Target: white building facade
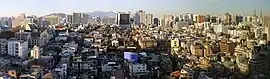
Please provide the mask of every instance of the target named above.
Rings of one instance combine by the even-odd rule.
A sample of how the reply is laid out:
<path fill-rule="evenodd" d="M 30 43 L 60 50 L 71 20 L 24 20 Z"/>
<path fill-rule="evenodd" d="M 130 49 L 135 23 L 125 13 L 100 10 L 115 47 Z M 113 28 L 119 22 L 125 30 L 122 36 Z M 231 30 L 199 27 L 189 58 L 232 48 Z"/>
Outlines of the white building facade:
<path fill-rule="evenodd" d="M 19 40 L 9 40 L 8 43 L 8 54 L 12 56 L 17 56 L 23 58 L 27 57 L 28 49 L 28 42 L 23 41 Z"/>

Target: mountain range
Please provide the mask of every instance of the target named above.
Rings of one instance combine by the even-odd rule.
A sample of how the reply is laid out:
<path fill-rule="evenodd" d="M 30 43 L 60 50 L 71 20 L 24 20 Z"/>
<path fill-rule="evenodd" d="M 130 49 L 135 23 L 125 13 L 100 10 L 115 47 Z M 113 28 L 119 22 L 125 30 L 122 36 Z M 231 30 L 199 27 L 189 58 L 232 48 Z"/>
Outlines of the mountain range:
<path fill-rule="evenodd" d="M 106 17 L 104 16 L 115 17 L 116 15 L 116 13 L 112 11 L 107 12 L 99 11 L 95 11 L 93 12 L 83 12 L 86 14 L 90 16 L 99 17 Z M 55 15 L 53 16 L 59 16 L 61 18 L 65 18 L 67 14 L 63 13 L 52 13 L 45 16 Z"/>

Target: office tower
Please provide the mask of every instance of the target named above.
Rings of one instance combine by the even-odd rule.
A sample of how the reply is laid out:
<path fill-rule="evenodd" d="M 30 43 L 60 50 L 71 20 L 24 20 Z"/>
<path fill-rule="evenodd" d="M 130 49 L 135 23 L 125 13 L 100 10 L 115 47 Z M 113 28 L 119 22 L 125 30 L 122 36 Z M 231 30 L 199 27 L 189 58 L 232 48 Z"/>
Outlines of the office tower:
<path fill-rule="evenodd" d="M 223 16 L 223 23 L 226 25 L 230 25 L 231 23 L 232 18 L 230 17 L 232 17 L 230 13 L 225 13 Z"/>
<path fill-rule="evenodd" d="M 140 23 L 145 24 L 146 24 L 146 15 L 145 11 L 141 10 L 139 12 L 140 19 Z"/>
<path fill-rule="evenodd" d="M 130 26 L 130 14 L 125 13 L 121 12 L 117 13 L 116 25 L 117 24 L 121 27 L 129 28 Z"/>
<path fill-rule="evenodd" d="M 27 57 L 28 49 L 28 42 L 20 40 L 19 40 L 12 39 L 8 40 L 8 54 L 12 56 L 15 56 L 23 58 Z"/>
<path fill-rule="evenodd" d="M 193 21 L 194 17 L 193 18 L 193 14 L 189 13 L 188 15 L 189 17 L 189 21 Z"/>
<path fill-rule="evenodd" d="M 146 23 L 145 21 L 146 25 L 152 25 L 153 23 L 153 14 L 147 14 L 146 17 Z"/>
<path fill-rule="evenodd" d="M 174 16 L 174 24 L 178 22 L 180 22 L 180 20 L 178 16 Z"/>
<path fill-rule="evenodd" d="M 253 51 L 251 53 L 249 59 L 250 57 L 249 64 L 249 74 L 253 76 L 255 75 L 264 74 L 267 72 L 267 68 L 268 66 L 267 62 L 266 58 L 267 60 L 266 56 L 261 53 L 262 49 L 261 51 L 262 47 L 260 46 L 255 46 Z"/>
<path fill-rule="evenodd" d="M 171 26 L 173 21 L 173 16 L 171 15 L 164 15 L 165 22 L 165 26 L 163 27 L 173 27 Z"/>
<path fill-rule="evenodd" d="M 243 21 L 243 16 L 240 15 L 236 15 L 236 23 L 244 22 Z"/>
<path fill-rule="evenodd" d="M 161 19 L 160 21 L 160 25 L 163 27 L 165 27 L 165 19 Z"/>
<path fill-rule="evenodd" d="M 237 23 L 236 15 L 231 15 L 231 24 L 232 24 L 236 25 Z"/>
<path fill-rule="evenodd" d="M 206 15 L 205 18 L 205 22 L 210 22 L 211 20 L 211 16 L 210 15 Z"/>
<path fill-rule="evenodd" d="M 66 22 L 68 23 L 72 23 L 73 21 L 73 16 L 71 15 L 66 15 Z"/>
<path fill-rule="evenodd" d="M 73 13 L 72 21 L 74 21 L 71 23 L 81 23 L 81 13 Z"/>
<path fill-rule="evenodd" d="M 45 16 L 44 18 L 48 23 L 49 21 L 49 25 L 53 25 L 60 24 L 60 20 L 59 16 L 55 16 L 51 15 L 52 16 Z"/>
<path fill-rule="evenodd" d="M 134 18 L 135 22 L 135 26 L 136 25 L 140 26 L 140 14 L 137 12 L 136 11 Z"/>
<path fill-rule="evenodd" d="M 158 18 L 154 18 L 154 25 L 159 26 L 159 19 Z"/>

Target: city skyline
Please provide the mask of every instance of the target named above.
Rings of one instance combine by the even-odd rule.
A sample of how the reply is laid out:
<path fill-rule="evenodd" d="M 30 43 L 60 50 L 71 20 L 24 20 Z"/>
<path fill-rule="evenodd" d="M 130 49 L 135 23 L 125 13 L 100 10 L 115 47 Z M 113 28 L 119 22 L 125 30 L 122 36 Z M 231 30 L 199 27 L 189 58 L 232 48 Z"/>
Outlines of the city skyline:
<path fill-rule="evenodd" d="M 127 12 L 133 12 L 133 13 L 139 10 L 144 10 L 148 13 L 152 13 L 156 15 L 171 14 L 175 14 L 187 12 L 199 14 L 221 14 L 227 12 L 235 14 L 251 15 L 255 12 L 253 11 L 256 10 L 258 15 L 261 10 L 262 10 L 264 15 L 269 15 L 270 11 L 270 5 L 267 4 L 270 3 L 270 1 L 268 0 L 169 0 L 171 1 L 163 0 L 146 0 L 148 1 L 140 0 L 87 0 L 45 0 L 5 0 L 2 4 L 3 8 L 2 9 L 3 12 L 0 13 L 0 16 L 17 16 L 21 13 L 25 13 L 28 15 L 36 15 L 40 16 L 52 13 L 61 13 L 84 12 L 102 11 Z"/>

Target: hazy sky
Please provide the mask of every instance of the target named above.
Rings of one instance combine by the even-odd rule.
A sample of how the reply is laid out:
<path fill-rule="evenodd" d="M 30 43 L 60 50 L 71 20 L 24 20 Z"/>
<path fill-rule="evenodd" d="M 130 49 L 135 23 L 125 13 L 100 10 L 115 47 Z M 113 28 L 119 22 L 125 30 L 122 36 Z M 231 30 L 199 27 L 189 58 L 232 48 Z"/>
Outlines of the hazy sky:
<path fill-rule="evenodd" d="M 20 14 L 18 13 L 25 13 L 28 15 L 33 15 L 31 14 L 39 15 L 43 15 L 48 14 L 54 12 L 63 12 L 68 13 L 77 12 L 81 12 L 104 11 L 114 11 L 116 12 L 121 11 L 126 12 L 130 11 L 133 12 L 137 11 L 141 9 L 146 11 L 147 13 L 151 13 L 159 15 L 162 14 L 173 14 L 187 12 L 195 13 L 210 14 L 220 14 L 225 12 L 229 12 L 237 14 L 242 14 L 249 15 L 253 14 L 255 8 L 259 14 L 259 12 L 261 8 L 266 16 L 270 13 L 270 0 L 0 0 L 1 2 L 0 3 L 2 7 L 0 7 L 0 16 L 16 16 Z"/>

